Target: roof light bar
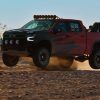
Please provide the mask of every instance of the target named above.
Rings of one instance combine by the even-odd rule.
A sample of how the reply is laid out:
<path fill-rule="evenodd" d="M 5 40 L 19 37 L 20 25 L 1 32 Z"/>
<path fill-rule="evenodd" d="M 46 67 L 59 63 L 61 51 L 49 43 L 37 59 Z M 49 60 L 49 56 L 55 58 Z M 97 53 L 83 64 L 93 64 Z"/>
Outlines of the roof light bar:
<path fill-rule="evenodd" d="M 59 17 L 55 15 L 34 15 L 33 18 L 36 19 L 58 19 Z"/>

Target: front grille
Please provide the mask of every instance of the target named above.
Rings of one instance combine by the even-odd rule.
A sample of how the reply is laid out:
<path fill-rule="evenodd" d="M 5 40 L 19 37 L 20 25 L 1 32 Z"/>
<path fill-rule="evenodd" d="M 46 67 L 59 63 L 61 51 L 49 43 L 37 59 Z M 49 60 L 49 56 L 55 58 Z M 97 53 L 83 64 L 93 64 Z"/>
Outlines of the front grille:
<path fill-rule="evenodd" d="M 26 34 L 27 36 L 26 32 L 20 31 L 21 30 L 16 30 L 14 31 L 8 31 L 3 34 L 3 45 L 2 46 L 4 50 L 25 50 L 25 49 L 27 45 L 27 41 L 26 38 L 27 40 L 26 36 L 27 38 Z"/>
<path fill-rule="evenodd" d="M 4 38 L 3 41 L 3 47 L 8 50 L 8 49 L 13 50 L 25 50 L 26 44 L 26 38 Z"/>
<path fill-rule="evenodd" d="M 17 34 L 7 34 L 3 36 L 5 37 L 3 38 L 25 38 L 26 36 L 22 34 L 23 35 L 19 34 L 21 35 Z"/>

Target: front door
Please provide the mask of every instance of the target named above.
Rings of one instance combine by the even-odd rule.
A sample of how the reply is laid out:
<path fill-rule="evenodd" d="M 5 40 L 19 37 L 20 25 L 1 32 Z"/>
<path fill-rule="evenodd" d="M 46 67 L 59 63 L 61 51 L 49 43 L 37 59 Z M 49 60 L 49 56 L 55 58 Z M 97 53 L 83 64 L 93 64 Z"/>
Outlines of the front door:
<path fill-rule="evenodd" d="M 86 34 L 83 32 L 82 31 L 81 24 L 77 22 L 73 21 L 65 21 L 67 22 L 63 21 L 65 22 L 59 22 L 55 27 L 55 31 L 56 29 L 55 33 L 55 37 L 54 41 L 57 55 L 63 56 L 67 55 L 65 56 L 70 55 L 77 55 L 84 54 L 85 50 Z"/>

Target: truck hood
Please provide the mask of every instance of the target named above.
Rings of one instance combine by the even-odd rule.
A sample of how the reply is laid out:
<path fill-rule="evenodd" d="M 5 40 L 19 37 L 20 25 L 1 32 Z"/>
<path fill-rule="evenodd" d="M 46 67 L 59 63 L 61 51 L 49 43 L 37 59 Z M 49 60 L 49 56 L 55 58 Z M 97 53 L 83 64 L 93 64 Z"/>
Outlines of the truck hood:
<path fill-rule="evenodd" d="M 23 29 L 19 28 L 21 29 L 15 29 L 4 32 L 3 36 L 8 35 L 14 34 L 17 35 L 22 35 L 26 36 L 27 35 L 32 35 L 30 34 L 34 35 L 33 34 L 45 33 L 43 32 L 47 33 L 49 31 L 47 30 L 35 30 L 31 29 L 33 30 L 27 29 Z"/>

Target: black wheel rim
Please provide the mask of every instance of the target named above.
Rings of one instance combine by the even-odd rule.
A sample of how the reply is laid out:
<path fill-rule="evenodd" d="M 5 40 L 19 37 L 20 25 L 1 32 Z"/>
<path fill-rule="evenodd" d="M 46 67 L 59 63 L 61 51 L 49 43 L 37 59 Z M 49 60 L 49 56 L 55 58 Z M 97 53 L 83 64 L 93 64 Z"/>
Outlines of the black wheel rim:
<path fill-rule="evenodd" d="M 41 57 L 41 61 L 46 61 L 47 57 L 48 56 L 44 53 L 43 53 L 39 56 Z"/>
<path fill-rule="evenodd" d="M 100 55 L 96 55 L 95 59 L 95 63 L 100 66 Z"/>
<path fill-rule="evenodd" d="M 44 49 L 42 49 L 39 53 L 39 59 L 40 63 L 44 66 L 47 65 L 49 58 L 49 54 L 48 50 Z"/>

